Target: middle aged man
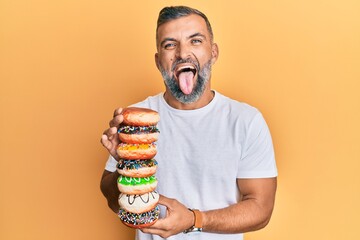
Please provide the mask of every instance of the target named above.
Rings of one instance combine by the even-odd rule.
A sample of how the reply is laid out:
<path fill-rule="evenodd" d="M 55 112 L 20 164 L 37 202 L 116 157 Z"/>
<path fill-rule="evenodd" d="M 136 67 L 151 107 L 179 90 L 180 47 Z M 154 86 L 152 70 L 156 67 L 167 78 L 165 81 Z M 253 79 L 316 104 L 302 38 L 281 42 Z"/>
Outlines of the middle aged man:
<path fill-rule="evenodd" d="M 211 68 L 218 58 L 218 47 L 213 41 L 213 33 L 207 17 L 198 10 L 187 7 L 180 6 L 163 8 L 159 14 L 156 38 L 157 42 L 156 64 L 164 79 L 166 89 L 165 93 L 150 97 L 134 106 L 150 108 L 159 112 L 161 120 L 158 126 L 161 133 L 158 142 L 158 152 L 156 156 L 159 166 L 156 175 L 158 179 L 158 191 L 161 195 L 159 203 L 162 207 L 162 217 L 152 226 L 137 232 L 136 238 L 141 240 L 166 238 L 173 239 L 234 240 L 243 238 L 242 233 L 257 230 L 266 226 L 270 219 L 274 205 L 277 173 L 271 137 L 266 124 L 260 112 L 249 105 L 232 100 L 211 89 L 210 84 Z M 117 200 L 119 194 L 116 185 L 117 174 L 116 165 L 119 158 L 116 154 L 116 147 L 119 143 L 116 132 L 123 119 L 120 108 L 115 111 L 109 127 L 103 134 L 101 142 L 111 155 L 106 165 L 101 184 L 102 191 L 108 201 L 109 206 L 115 213 L 120 209 Z M 195 213 L 188 208 L 201 210 Z"/>

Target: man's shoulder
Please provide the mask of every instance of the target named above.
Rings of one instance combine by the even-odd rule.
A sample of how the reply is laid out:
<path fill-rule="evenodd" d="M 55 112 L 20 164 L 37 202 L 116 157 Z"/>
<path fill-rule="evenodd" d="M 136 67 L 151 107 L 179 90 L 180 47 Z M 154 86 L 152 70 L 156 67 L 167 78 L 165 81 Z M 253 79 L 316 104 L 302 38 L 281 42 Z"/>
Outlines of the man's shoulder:
<path fill-rule="evenodd" d="M 142 101 L 132 104 L 131 106 L 135 107 L 150 108 L 150 109 L 154 108 L 154 106 L 158 105 L 161 100 L 163 93 L 159 93 L 157 94 L 152 96 L 148 96 L 147 98 Z"/>
<path fill-rule="evenodd" d="M 220 93 L 216 93 L 219 95 L 219 107 L 228 112 L 231 113 L 230 115 L 252 116 L 256 115 L 256 114 L 260 113 L 258 109 L 255 107 L 245 102 L 231 98 Z"/>

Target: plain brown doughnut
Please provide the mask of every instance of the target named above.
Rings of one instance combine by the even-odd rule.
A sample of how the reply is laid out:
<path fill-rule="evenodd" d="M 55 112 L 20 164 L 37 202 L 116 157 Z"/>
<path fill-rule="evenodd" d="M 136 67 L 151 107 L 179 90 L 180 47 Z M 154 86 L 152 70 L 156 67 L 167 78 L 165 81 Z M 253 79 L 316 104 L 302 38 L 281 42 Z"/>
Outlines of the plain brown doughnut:
<path fill-rule="evenodd" d="M 160 118 L 158 112 L 155 111 L 150 109 L 144 108 L 133 107 L 129 107 L 124 109 L 122 113 L 123 117 L 123 124 L 133 126 L 144 126 L 155 125 L 159 122 Z"/>

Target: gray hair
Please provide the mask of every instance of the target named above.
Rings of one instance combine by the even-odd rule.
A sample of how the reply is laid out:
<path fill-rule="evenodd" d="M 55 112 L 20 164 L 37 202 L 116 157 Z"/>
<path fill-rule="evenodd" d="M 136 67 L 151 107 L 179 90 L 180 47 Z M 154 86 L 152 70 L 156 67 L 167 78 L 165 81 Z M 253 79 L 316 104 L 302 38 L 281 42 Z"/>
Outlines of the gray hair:
<path fill-rule="evenodd" d="M 170 7 L 164 7 L 159 13 L 159 14 L 157 22 L 156 34 L 160 25 L 175 19 L 193 14 L 199 15 L 200 16 L 204 19 L 207 26 L 208 31 L 209 31 L 211 43 L 213 40 L 213 33 L 211 25 L 208 19 L 205 14 L 198 10 L 185 6 L 172 6 Z M 157 36 L 156 39 L 158 41 Z"/>

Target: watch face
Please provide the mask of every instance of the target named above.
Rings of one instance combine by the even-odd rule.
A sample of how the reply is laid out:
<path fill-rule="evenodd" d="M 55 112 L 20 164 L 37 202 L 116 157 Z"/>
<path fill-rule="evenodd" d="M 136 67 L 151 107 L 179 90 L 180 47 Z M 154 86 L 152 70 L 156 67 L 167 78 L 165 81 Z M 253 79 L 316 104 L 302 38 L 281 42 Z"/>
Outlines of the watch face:
<path fill-rule="evenodd" d="M 188 229 L 183 232 L 183 233 L 187 234 L 185 233 L 196 232 L 202 232 L 202 228 L 197 228 L 193 226 L 192 227 Z"/>

